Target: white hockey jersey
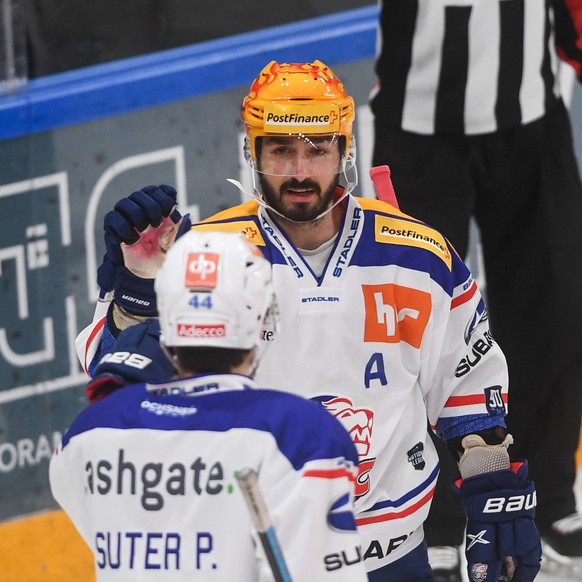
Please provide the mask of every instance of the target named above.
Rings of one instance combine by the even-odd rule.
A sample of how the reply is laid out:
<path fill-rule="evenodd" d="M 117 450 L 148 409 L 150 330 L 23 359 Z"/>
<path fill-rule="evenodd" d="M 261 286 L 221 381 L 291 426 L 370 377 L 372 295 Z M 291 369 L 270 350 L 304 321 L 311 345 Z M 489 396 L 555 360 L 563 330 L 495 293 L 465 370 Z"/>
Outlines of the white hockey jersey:
<path fill-rule="evenodd" d="M 65 510 L 93 552 L 98 582 L 197 581 L 265 581 L 274 579 L 235 478 L 235 472 L 248 468 L 258 472 L 258 480 L 290 575 L 293 581 L 334 580 L 361 582 L 367 580 L 353 514 L 353 493 L 358 457 L 353 443 L 344 428 L 318 405 L 284 392 L 258 389 L 248 377 L 230 374 L 197 376 L 162 384 L 124 387 L 81 412 L 63 438 L 50 463 L 50 485 L 55 498 Z"/>
<path fill-rule="evenodd" d="M 257 382 L 317 400 L 346 426 L 358 449 L 360 464 L 356 493 L 357 522 L 362 539 L 367 570 L 375 570 L 403 556 L 419 544 L 438 476 L 438 458 L 427 431 L 427 419 L 440 436 L 446 439 L 505 423 L 508 381 L 506 360 L 489 330 L 485 304 L 468 269 L 441 234 L 383 202 L 347 196 L 342 227 L 322 275 L 317 277 L 277 224 L 254 200 L 218 214 L 193 228 L 240 231 L 261 248 L 273 266 L 274 282 L 282 320 L 278 334 L 265 333 L 264 340 L 272 342 L 261 361 Z M 104 318 L 99 316 L 78 338 L 78 353 L 86 367 L 99 349 Z"/>

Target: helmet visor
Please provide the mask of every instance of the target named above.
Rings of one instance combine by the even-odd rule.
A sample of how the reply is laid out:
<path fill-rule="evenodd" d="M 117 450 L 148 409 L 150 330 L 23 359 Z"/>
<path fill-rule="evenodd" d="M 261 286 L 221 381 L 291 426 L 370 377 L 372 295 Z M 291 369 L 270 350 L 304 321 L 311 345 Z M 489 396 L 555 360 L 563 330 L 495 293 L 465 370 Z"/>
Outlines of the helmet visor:
<path fill-rule="evenodd" d="M 326 135 L 281 135 L 257 137 L 256 142 L 257 155 L 256 172 L 269 176 L 295 177 L 300 178 L 312 176 L 329 177 L 344 173 L 346 169 L 346 164 L 353 164 L 353 157 L 345 158 L 345 138 L 338 133 Z"/>

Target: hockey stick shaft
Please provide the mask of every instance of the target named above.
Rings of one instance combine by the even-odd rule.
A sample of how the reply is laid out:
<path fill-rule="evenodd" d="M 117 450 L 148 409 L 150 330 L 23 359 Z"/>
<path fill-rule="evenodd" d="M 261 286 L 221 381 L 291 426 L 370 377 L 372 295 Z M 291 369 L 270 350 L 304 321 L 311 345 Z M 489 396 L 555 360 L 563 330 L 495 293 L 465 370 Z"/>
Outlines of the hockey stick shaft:
<path fill-rule="evenodd" d="M 258 484 L 257 473 L 251 469 L 244 469 L 234 474 L 245 499 L 248 508 L 276 582 L 293 582 L 289 572 L 276 535 L 274 527 L 271 522 L 265 502 Z"/>
<path fill-rule="evenodd" d="M 382 201 L 387 202 L 396 208 L 399 208 L 394 188 L 390 176 L 391 175 L 389 166 L 385 165 L 373 167 L 368 171 L 373 182 L 378 199 Z"/>

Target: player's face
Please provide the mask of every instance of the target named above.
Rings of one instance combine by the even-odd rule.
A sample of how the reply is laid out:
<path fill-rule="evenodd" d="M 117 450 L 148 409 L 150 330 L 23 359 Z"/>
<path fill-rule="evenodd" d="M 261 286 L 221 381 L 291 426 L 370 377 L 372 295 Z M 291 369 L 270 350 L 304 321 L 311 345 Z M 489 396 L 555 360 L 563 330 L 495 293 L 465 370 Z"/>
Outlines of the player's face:
<path fill-rule="evenodd" d="M 331 206 L 339 180 L 340 154 L 337 138 L 328 136 L 322 137 L 305 136 L 301 137 L 262 137 L 258 162 L 259 178 L 263 195 L 267 204 L 287 218 L 300 222 L 313 220 Z"/>

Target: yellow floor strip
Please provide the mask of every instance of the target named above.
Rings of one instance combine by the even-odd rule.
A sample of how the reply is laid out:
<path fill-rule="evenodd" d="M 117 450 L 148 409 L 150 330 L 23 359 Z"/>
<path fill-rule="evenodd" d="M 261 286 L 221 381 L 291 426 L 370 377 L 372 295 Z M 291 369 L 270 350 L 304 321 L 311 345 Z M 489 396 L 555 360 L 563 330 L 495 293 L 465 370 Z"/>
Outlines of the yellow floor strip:
<path fill-rule="evenodd" d="M 26 518 L 0 524 L 0 579 L 4 582 L 94 582 L 95 578 L 92 554 L 64 512 L 56 510 Z"/>

